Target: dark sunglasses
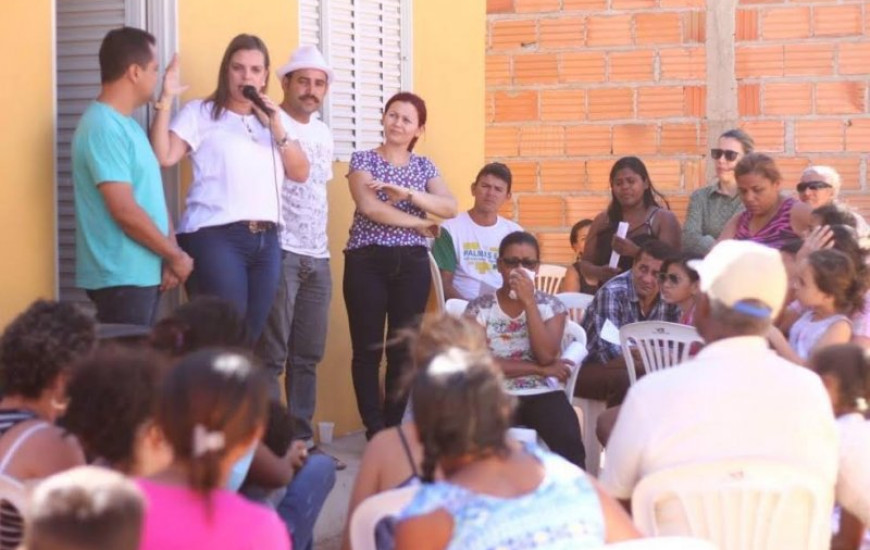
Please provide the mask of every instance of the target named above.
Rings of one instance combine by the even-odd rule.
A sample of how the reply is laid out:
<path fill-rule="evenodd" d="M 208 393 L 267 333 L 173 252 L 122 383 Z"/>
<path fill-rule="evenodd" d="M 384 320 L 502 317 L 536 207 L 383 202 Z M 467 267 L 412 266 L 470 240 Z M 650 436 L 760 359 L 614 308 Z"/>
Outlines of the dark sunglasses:
<path fill-rule="evenodd" d="M 809 189 L 814 191 L 827 188 L 831 188 L 832 186 L 826 182 L 822 181 L 810 181 L 808 182 L 802 182 L 797 184 L 796 188 L 799 193 L 802 193 Z"/>
<path fill-rule="evenodd" d="M 540 264 L 539 260 L 528 259 L 514 258 L 499 258 L 499 261 L 503 263 L 505 266 L 513 269 L 521 265 L 527 269 L 534 269 Z"/>
<path fill-rule="evenodd" d="M 717 148 L 713 148 L 709 151 L 713 159 L 718 160 L 724 155 L 725 159 L 730 162 L 736 160 L 740 153 L 735 151 L 729 150 L 725 150 Z"/>
<path fill-rule="evenodd" d="M 671 273 L 658 273 L 658 279 L 661 284 L 664 284 L 665 282 L 669 282 L 673 285 L 677 285 L 681 283 L 681 279 L 678 275 Z"/>

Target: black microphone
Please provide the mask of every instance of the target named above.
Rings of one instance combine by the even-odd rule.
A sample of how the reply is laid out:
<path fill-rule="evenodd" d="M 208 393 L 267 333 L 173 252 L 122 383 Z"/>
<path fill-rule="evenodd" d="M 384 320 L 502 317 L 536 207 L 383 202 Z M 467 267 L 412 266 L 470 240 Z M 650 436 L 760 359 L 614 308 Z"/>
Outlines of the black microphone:
<path fill-rule="evenodd" d="M 255 87 L 250 85 L 246 85 L 242 87 L 242 95 L 253 103 L 266 114 L 270 116 L 275 112 L 265 104 Z"/>

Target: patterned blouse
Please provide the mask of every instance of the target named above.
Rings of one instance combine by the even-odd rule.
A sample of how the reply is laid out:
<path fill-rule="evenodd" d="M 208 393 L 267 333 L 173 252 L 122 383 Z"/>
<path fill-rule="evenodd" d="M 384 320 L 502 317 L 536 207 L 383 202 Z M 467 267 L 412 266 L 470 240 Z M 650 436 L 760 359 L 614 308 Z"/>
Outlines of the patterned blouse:
<path fill-rule="evenodd" d="M 375 150 L 353 152 L 350 163 L 350 172 L 363 171 L 371 173 L 374 180 L 390 183 L 412 190 L 426 192 L 429 180 L 439 176 L 438 170 L 429 159 L 412 153 L 408 163 L 402 166 L 394 166 L 388 162 Z M 373 245 L 390 247 L 401 246 L 426 246 L 426 238 L 413 229 L 380 224 L 364 216 L 356 209 L 354 213 L 346 251 Z M 415 206 L 410 201 L 402 200 L 395 205 L 399 210 L 418 217 L 426 218 L 425 212 Z M 378 190 L 377 195 L 382 202 L 388 202 L 387 194 Z"/>
<path fill-rule="evenodd" d="M 749 223 L 752 217 L 751 213 L 747 211 L 740 214 L 735 235 L 735 240 L 749 240 L 772 248 L 779 249 L 787 242 L 798 237 L 791 226 L 790 215 L 792 208 L 796 203 L 796 199 L 789 197 L 784 199 L 774 215 L 767 224 L 754 234 L 750 233 Z"/>
<path fill-rule="evenodd" d="M 580 550 L 603 547 L 605 532 L 603 515 L 597 493 L 583 472 L 565 460 L 532 444 L 527 444 L 526 450 L 544 466 L 544 478 L 534 491 L 514 498 L 502 498 L 476 493 L 447 481 L 440 481 L 422 486 L 410 504 L 400 515 L 400 520 L 444 509 L 454 518 L 454 528 L 447 550 L 514 550 L 540 548 L 551 550 Z"/>
<path fill-rule="evenodd" d="M 489 349 L 496 358 L 535 362 L 535 358 L 532 353 L 525 311 L 515 318 L 509 316 L 500 307 L 495 293 L 479 297 L 467 305 L 466 314 L 474 316 L 479 323 L 485 327 Z M 505 388 L 508 392 L 516 394 L 531 393 L 542 393 L 542 390 L 553 391 L 543 376 L 536 374 L 505 379 Z M 562 302 L 554 296 L 536 290 L 534 295 L 537 306 L 542 318 L 545 322 L 554 316 L 560 314 L 566 314 L 567 310 Z"/>

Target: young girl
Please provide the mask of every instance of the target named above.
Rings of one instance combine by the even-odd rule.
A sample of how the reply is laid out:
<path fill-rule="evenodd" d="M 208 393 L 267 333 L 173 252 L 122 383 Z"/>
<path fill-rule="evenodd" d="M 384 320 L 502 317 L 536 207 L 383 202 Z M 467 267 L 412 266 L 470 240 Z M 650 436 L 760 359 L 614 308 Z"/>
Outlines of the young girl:
<path fill-rule="evenodd" d="M 139 484 L 146 496 L 148 503 L 141 550 L 205 548 L 224 550 L 240 550 L 254 547 L 269 550 L 289 550 L 291 546 L 287 530 L 275 513 L 223 488 L 226 484 L 232 465 L 260 440 L 266 420 L 268 397 L 267 380 L 247 357 L 238 353 L 209 349 L 187 355 L 169 372 L 162 382 L 155 420 L 176 453 L 173 462 L 165 469 L 150 478 L 139 479 Z"/>
<path fill-rule="evenodd" d="M 826 249 L 815 251 L 799 263 L 794 286 L 796 298 L 806 310 L 790 328 L 788 342 L 778 328 L 772 327 L 770 335 L 771 344 L 783 357 L 798 364 L 804 365 L 812 352 L 827 346 L 848 342 L 852 335 L 851 316 L 863 307 L 863 285 L 858 279 L 853 262 L 846 254 L 837 250 Z"/>
<path fill-rule="evenodd" d="M 694 325 L 694 312 L 697 298 L 699 294 L 699 274 L 687 265 L 690 260 L 699 259 L 699 256 L 692 254 L 683 254 L 679 259 L 664 260 L 659 276 L 662 300 L 667 303 L 677 305 L 680 310 L 680 323 L 692 326 Z"/>

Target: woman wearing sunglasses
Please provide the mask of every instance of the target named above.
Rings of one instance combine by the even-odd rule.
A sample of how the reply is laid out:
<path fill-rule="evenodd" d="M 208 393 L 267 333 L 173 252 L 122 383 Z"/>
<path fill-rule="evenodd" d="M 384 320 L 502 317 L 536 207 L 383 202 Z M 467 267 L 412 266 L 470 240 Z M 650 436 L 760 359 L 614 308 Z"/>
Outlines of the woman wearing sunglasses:
<path fill-rule="evenodd" d="M 728 221 L 737 213 L 743 210 L 743 205 L 738 194 L 734 170 L 740 159 L 754 150 L 754 139 L 744 131 L 739 129 L 732 129 L 721 134 L 716 147 L 710 150 L 710 155 L 715 167 L 716 182 L 693 192 L 690 198 L 682 236 L 684 250 L 695 254 L 704 255 L 711 249 Z"/>
<path fill-rule="evenodd" d="M 662 302 L 676 305 L 680 311 L 680 324 L 694 326 L 694 316 L 696 301 L 699 294 L 699 274 L 688 266 L 689 260 L 700 259 L 699 255 L 684 253 L 678 258 L 665 260 L 658 275 Z"/>
<path fill-rule="evenodd" d="M 794 198 L 780 194 L 782 177 L 773 159 L 765 154 L 751 153 L 742 158 L 735 168 L 735 173 L 739 195 L 746 211 L 737 214 L 728 222 L 720 235 L 719 240 L 732 239 L 749 240 L 778 249 L 793 239 L 803 236 L 812 224 L 812 211 L 810 207 Z"/>

